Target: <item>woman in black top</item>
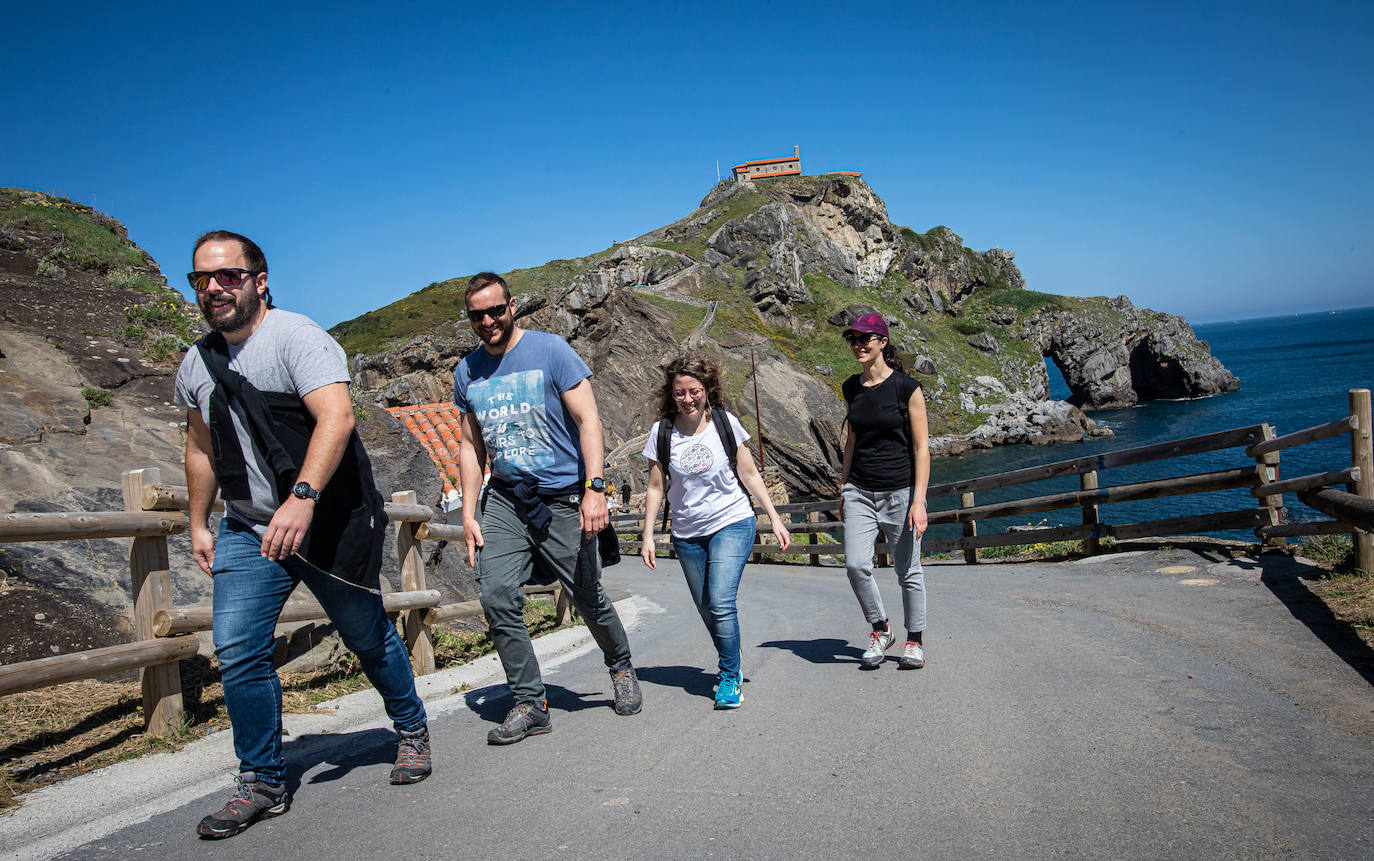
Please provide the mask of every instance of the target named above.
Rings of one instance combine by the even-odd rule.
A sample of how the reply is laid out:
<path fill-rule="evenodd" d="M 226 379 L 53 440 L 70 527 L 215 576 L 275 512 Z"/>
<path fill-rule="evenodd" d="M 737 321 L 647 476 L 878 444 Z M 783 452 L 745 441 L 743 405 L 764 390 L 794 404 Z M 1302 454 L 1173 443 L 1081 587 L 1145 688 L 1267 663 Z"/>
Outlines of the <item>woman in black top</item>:
<path fill-rule="evenodd" d="M 880 314 L 858 316 L 844 334 L 863 371 L 847 379 L 842 388 L 849 412 L 841 478 L 846 570 L 857 599 L 872 629 L 860 666 L 871 670 L 880 666 L 894 638 L 873 574 L 876 537 L 880 528 L 887 539 L 902 593 L 907 638 L 898 664 L 901 670 L 924 666 L 923 635 L 926 625 L 926 594 L 919 554 L 920 538 L 928 524 L 925 499 L 929 476 L 929 446 L 925 402 L 919 383 L 906 375 L 889 341 L 887 323 Z"/>

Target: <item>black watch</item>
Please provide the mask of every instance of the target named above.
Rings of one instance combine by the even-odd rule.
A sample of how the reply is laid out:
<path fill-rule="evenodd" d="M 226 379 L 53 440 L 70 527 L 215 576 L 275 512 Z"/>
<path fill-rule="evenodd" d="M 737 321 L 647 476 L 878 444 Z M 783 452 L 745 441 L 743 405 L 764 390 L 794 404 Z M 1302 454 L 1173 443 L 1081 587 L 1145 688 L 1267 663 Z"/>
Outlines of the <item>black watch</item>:
<path fill-rule="evenodd" d="M 291 492 L 296 497 L 302 499 L 310 499 L 318 502 L 320 495 L 320 491 L 316 490 L 307 482 L 301 481 L 294 485 Z"/>
<path fill-rule="evenodd" d="M 590 490 L 601 493 L 606 493 L 606 483 L 602 477 L 596 477 L 586 480 L 585 487 Z"/>

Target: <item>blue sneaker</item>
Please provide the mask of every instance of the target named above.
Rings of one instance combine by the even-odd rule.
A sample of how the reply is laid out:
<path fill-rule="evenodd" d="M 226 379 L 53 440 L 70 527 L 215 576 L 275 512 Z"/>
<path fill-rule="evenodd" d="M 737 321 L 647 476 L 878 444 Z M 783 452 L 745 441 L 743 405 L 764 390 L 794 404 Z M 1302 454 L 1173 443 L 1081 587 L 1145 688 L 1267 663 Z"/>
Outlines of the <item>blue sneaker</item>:
<path fill-rule="evenodd" d="M 742 702 L 741 675 L 737 673 L 721 672 L 718 676 L 718 683 L 715 698 L 715 709 L 730 709 L 739 708 Z"/>

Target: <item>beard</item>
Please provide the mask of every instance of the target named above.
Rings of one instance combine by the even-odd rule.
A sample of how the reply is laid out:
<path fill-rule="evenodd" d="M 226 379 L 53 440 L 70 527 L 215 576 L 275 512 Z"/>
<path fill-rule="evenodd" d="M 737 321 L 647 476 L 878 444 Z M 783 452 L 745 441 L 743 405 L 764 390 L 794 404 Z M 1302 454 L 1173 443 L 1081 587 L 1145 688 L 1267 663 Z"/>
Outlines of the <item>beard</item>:
<path fill-rule="evenodd" d="M 242 290 L 234 303 L 232 312 L 226 316 L 216 317 L 212 312 L 207 299 L 200 300 L 199 304 L 207 324 L 212 331 L 225 332 L 235 331 L 250 323 L 258 313 L 262 303 L 261 295 L 250 284 Z"/>

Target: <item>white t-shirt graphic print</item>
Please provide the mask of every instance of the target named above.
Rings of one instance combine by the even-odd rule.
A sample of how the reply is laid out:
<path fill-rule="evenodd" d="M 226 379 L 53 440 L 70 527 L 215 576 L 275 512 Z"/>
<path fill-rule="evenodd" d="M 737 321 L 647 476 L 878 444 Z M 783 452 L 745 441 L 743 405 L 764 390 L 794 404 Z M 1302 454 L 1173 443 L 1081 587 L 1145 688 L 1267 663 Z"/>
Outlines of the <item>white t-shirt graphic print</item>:
<path fill-rule="evenodd" d="M 754 516 L 752 504 L 736 478 L 713 422 L 707 421 L 696 436 L 685 436 L 674 427 L 670 438 L 669 467 L 671 482 L 668 492 L 672 533 L 677 538 L 695 538 L 713 534 L 729 524 Z M 642 456 L 651 461 L 657 461 L 657 441 L 660 422 L 656 422 L 651 429 Z M 733 414 L 726 414 L 737 443 L 742 444 L 750 438 Z"/>

